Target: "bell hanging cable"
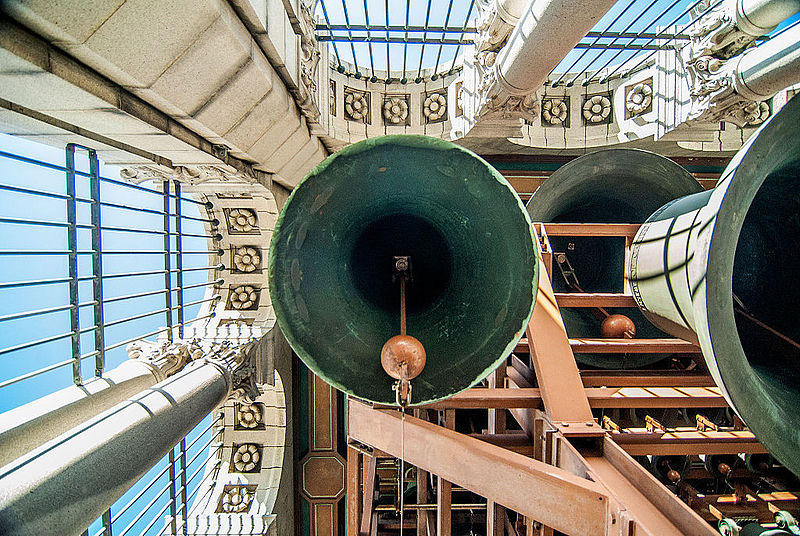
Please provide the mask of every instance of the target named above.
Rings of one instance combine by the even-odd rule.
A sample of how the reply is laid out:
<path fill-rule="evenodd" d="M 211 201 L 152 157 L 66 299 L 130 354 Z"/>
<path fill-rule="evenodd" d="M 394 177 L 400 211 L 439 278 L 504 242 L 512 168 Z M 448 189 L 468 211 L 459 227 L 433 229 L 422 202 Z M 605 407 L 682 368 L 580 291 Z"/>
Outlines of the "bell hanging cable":
<path fill-rule="evenodd" d="M 402 409 L 411 403 L 411 380 L 417 377 L 422 371 L 426 362 L 426 352 L 420 341 L 406 333 L 406 285 L 411 279 L 411 260 L 409 256 L 396 256 L 393 258 L 394 264 L 394 273 L 393 280 L 399 280 L 400 286 L 400 335 L 393 336 L 385 343 L 381 351 L 381 364 L 388 375 L 397 380 L 392 387 L 396 394 L 396 402 Z"/>

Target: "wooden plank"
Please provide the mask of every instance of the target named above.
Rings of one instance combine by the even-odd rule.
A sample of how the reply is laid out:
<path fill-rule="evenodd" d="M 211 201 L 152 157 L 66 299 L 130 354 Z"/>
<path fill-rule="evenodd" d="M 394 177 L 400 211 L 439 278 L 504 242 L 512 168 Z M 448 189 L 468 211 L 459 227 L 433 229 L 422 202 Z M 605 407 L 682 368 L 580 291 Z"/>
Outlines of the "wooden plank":
<path fill-rule="evenodd" d="M 647 455 L 689 455 L 712 454 L 767 453 L 766 449 L 762 446 L 750 431 L 721 431 L 717 432 L 681 431 L 664 433 L 659 432 L 653 433 L 640 432 L 630 433 L 615 433 L 611 434 L 612 439 L 627 453 L 634 456 Z"/>
<path fill-rule="evenodd" d="M 642 224 L 600 223 L 544 223 L 546 231 L 549 236 L 582 236 L 605 237 L 634 237 Z"/>
<path fill-rule="evenodd" d="M 597 307 L 637 307 L 635 300 L 632 295 L 616 293 L 554 293 L 559 307 L 586 307 L 590 308 Z"/>
<path fill-rule="evenodd" d="M 605 339 L 586 338 L 582 339 L 569 339 L 569 345 L 574 353 L 653 353 L 676 354 L 693 354 L 700 353 L 699 346 L 690 342 L 679 339 Z M 522 338 L 515 348 L 515 353 L 524 353 L 528 351 L 528 338 Z M 543 336 L 537 333 L 537 337 Z"/>
<path fill-rule="evenodd" d="M 530 457 L 534 457 L 534 446 L 526 433 L 505 433 L 503 434 L 470 434 L 470 436 L 525 456 Z"/>
<path fill-rule="evenodd" d="M 400 456 L 402 437 L 405 442 L 405 457 L 408 462 L 513 510 L 541 521 L 556 529 L 569 534 L 605 534 L 608 499 L 603 488 L 599 485 L 543 463 L 407 415 L 403 423 L 398 412 L 377 410 L 351 399 L 349 403 L 348 417 L 349 433 L 353 439 L 380 449 L 394 456 Z"/>

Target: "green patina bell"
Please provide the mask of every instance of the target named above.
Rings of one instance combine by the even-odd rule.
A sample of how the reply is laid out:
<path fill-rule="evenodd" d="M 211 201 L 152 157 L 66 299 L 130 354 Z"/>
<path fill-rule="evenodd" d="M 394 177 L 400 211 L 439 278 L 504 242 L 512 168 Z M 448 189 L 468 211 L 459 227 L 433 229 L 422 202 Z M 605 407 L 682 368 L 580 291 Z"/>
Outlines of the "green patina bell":
<path fill-rule="evenodd" d="M 396 135 L 370 139 L 347 147 L 322 162 L 295 189 L 283 209 L 275 229 L 269 256 L 269 289 L 279 325 L 295 352 L 315 373 L 343 392 L 378 403 L 395 403 L 394 382 L 381 365 L 381 351 L 386 341 L 400 333 L 400 292 L 394 267 L 395 256 L 410 257 L 410 272 L 406 285 L 407 333 L 421 342 L 428 357 L 423 370 L 413 381 L 412 405 L 449 397 L 475 384 L 500 364 L 523 333 L 532 312 L 537 290 L 538 266 L 534 239 L 527 213 L 510 185 L 494 168 L 468 150 L 442 140 L 422 136 Z"/>

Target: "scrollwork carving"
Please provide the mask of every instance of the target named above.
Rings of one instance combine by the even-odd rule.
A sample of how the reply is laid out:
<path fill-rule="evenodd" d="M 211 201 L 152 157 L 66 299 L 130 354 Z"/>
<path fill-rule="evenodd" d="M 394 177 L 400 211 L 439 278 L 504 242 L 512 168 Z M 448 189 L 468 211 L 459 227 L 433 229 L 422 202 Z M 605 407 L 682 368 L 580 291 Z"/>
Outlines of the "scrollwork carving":
<path fill-rule="evenodd" d="M 177 341 L 171 342 L 167 341 L 153 342 L 145 340 L 137 340 L 127 345 L 126 349 L 129 359 L 140 361 L 149 365 L 157 375 L 160 381 L 178 372 L 190 361 L 202 357 L 203 351 L 195 341 Z"/>

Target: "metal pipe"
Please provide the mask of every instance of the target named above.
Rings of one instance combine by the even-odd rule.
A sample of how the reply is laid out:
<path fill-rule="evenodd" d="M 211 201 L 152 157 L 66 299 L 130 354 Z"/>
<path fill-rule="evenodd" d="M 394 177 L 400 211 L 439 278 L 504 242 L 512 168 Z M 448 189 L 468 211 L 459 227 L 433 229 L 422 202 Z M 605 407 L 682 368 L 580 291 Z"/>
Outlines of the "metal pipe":
<path fill-rule="evenodd" d="M 56 526 L 62 533 L 79 534 L 140 478 L 211 411 L 225 401 L 232 388 L 233 362 L 211 359 L 193 362 L 179 373 L 134 396 L 0 469 L 0 526 L 5 534 L 47 534 Z"/>
<path fill-rule="evenodd" d="M 800 0 L 735 0 L 736 26 L 743 32 L 756 37 L 769 33 L 782 22 L 800 11 Z"/>
<path fill-rule="evenodd" d="M 616 0 L 593 0 L 589 2 L 578 0 L 534 0 L 523 12 L 507 43 L 499 53 L 495 67 L 500 95 L 527 95 L 538 89 L 557 65 L 592 28 L 596 23 L 614 4 Z M 560 37 L 553 40 L 554 34 Z"/>
<path fill-rule="evenodd" d="M 740 57 L 735 69 L 734 89 L 745 98 L 754 101 L 762 101 L 771 97 L 779 91 L 795 83 L 800 81 L 800 24 L 796 24 L 776 37 L 747 52 Z"/>
<path fill-rule="evenodd" d="M 101 378 L 93 378 L 79 386 L 71 386 L 8 411 L 0 415 L 0 467 L 9 463 L 32 449 L 49 441 L 87 420 L 164 379 L 173 371 L 168 362 L 158 363 L 137 359 L 128 359 Z"/>

